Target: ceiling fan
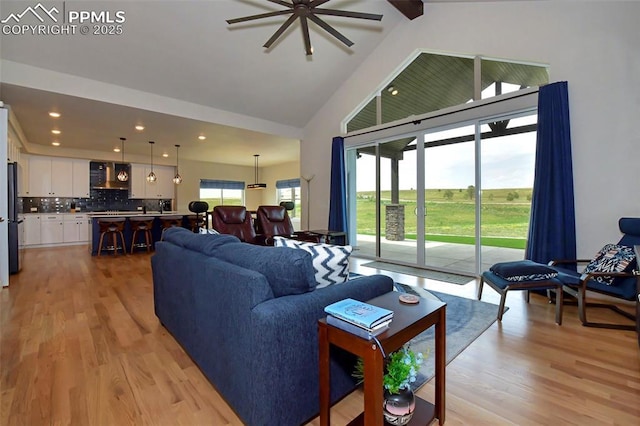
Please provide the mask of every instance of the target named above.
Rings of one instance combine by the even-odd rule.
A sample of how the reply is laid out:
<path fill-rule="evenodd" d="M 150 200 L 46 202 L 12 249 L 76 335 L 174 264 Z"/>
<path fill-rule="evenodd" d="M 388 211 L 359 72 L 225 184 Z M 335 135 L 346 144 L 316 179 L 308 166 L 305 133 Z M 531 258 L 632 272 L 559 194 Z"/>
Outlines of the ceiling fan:
<path fill-rule="evenodd" d="M 333 9 L 320 8 L 318 7 L 331 0 L 293 0 L 289 2 L 281 0 L 266 0 L 286 7 L 288 9 L 227 20 L 228 25 L 265 18 L 290 14 L 291 15 L 266 42 L 263 47 L 268 48 L 281 36 L 288 27 L 294 23 L 296 19 L 300 19 L 301 28 L 303 33 L 306 55 L 312 55 L 313 51 L 311 44 L 308 24 L 308 20 L 310 20 L 349 47 L 355 44 L 339 32 L 316 15 L 326 15 L 380 21 L 383 16 L 378 14 L 374 14 Z"/>

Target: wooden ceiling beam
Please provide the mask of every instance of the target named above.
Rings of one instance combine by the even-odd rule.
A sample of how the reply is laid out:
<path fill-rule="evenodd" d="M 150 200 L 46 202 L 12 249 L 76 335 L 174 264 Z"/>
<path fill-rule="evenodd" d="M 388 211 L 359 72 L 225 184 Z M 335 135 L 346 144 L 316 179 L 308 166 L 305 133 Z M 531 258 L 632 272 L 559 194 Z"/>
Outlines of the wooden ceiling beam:
<path fill-rule="evenodd" d="M 423 15 L 424 11 L 424 7 L 423 0 L 387 0 L 409 19 L 412 20 L 418 17 Z"/>

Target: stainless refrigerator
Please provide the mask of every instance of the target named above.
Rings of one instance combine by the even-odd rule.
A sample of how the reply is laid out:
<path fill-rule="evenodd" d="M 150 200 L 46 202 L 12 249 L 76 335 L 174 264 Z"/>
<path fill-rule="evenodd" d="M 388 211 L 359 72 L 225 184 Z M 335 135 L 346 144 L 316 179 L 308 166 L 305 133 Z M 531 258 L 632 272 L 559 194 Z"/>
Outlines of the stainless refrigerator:
<path fill-rule="evenodd" d="M 8 240 L 9 258 L 9 273 L 13 274 L 17 273 L 21 270 L 22 252 L 19 242 L 19 237 L 22 231 L 22 220 L 19 219 L 18 204 L 18 193 L 17 189 L 18 181 L 18 164 L 14 162 L 8 164 L 7 170 L 8 170 Z"/>

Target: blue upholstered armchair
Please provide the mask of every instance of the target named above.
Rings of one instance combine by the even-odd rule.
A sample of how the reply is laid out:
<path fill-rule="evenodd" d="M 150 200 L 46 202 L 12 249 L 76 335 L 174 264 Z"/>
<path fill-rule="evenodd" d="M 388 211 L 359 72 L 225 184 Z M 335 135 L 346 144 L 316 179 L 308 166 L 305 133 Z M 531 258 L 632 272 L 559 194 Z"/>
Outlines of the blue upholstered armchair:
<path fill-rule="evenodd" d="M 634 246 L 640 246 L 640 218 L 620 218 L 619 223 L 619 228 L 623 235 L 618 244 L 608 244 L 592 259 L 553 260 L 548 264 L 559 272 L 558 278 L 563 282 L 565 291 L 577 299 L 580 320 L 584 326 L 607 328 L 635 330 L 636 325 L 601 323 L 588 322 L 586 313 L 587 307 L 607 308 L 635 322 L 636 316 L 612 304 L 587 302 L 586 297 L 587 290 L 630 301 L 634 301 L 637 296 L 638 263 L 634 253 Z M 576 264 L 588 264 L 581 272 L 577 272 Z"/>

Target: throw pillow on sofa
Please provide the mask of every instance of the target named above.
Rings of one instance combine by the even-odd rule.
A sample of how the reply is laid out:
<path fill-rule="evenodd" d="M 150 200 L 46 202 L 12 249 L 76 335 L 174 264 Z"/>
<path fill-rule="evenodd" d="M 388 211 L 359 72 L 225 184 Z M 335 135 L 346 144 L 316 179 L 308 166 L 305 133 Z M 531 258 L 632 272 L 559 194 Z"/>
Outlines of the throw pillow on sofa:
<path fill-rule="evenodd" d="M 310 255 L 306 252 L 289 248 L 260 246 L 241 242 L 226 245 L 216 253 L 216 257 L 227 262 L 258 272 L 265 276 L 275 297 L 300 294 L 312 291 L 316 288 L 316 283 Z"/>
<path fill-rule="evenodd" d="M 634 269 L 636 264 L 636 259 L 634 251 L 632 247 L 623 246 L 615 244 L 607 244 L 602 248 L 585 268 L 583 273 L 600 272 L 614 272 L 612 273 L 628 272 Z M 607 285 L 612 285 L 615 277 L 609 276 L 596 276 L 594 279 Z"/>
<path fill-rule="evenodd" d="M 315 280 L 318 284 L 316 288 L 320 288 L 347 281 L 349 273 L 349 257 L 352 251 L 352 246 L 341 246 L 318 243 L 313 243 L 305 242 L 279 237 L 274 237 L 274 245 L 277 247 L 289 247 L 303 250 L 311 253 L 313 267 L 315 271 Z"/>

